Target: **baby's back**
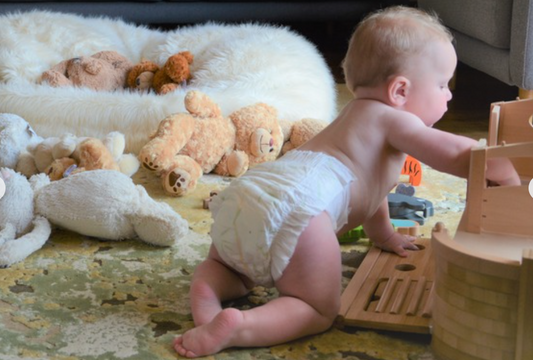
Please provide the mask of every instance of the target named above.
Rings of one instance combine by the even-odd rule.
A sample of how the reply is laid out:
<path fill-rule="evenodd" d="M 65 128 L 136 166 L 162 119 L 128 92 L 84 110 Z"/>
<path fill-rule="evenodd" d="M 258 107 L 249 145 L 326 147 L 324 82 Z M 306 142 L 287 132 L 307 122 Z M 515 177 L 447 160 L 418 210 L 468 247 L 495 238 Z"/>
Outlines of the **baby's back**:
<path fill-rule="evenodd" d="M 352 188 L 351 205 L 352 211 L 348 227 L 362 223 L 368 216 L 372 215 L 393 187 L 397 183 L 405 157 L 405 155 L 390 146 L 387 141 L 388 131 L 388 123 L 396 111 L 380 102 L 367 100 L 353 100 L 328 127 L 301 147 L 299 149 L 323 152 L 335 157 L 352 170 L 357 179 Z"/>

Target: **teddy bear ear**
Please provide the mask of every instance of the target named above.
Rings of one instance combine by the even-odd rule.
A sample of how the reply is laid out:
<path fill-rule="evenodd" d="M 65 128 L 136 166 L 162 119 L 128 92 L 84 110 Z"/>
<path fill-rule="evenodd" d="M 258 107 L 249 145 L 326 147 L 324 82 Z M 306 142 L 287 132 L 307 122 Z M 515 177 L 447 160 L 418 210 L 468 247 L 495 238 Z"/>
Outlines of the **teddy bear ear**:
<path fill-rule="evenodd" d="M 96 61 L 88 61 L 83 64 L 83 66 L 86 72 L 92 75 L 96 75 L 100 72 L 102 68 L 102 64 L 100 62 Z"/>
<path fill-rule="evenodd" d="M 180 55 L 184 57 L 187 61 L 189 65 L 190 64 L 193 62 L 194 57 L 192 53 L 188 51 L 184 51 L 177 54 Z"/>

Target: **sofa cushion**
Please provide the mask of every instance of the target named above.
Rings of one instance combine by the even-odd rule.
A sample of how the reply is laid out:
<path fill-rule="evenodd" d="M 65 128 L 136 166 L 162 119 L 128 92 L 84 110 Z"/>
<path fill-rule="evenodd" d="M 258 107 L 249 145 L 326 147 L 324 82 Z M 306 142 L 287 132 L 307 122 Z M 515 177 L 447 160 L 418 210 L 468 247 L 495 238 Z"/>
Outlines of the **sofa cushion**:
<path fill-rule="evenodd" d="M 492 46 L 499 48 L 506 49 L 510 48 L 511 18 L 512 12 L 513 0 L 418 0 L 418 4 L 420 8 L 434 10 L 448 27 L 471 37 L 482 41 Z"/>

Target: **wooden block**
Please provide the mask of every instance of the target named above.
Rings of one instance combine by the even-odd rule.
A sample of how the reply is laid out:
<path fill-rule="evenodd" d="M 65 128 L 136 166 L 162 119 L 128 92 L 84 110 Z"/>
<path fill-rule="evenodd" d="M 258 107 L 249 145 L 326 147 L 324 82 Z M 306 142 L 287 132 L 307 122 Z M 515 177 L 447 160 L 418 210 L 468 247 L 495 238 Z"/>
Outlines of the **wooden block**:
<path fill-rule="evenodd" d="M 420 333 L 429 333 L 429 327 L 431 312 L 429 299 L 433 284 L 434 272 L 434 267 L 430 243 L 429 239 L 419 239 L 415 242 L 421 250 L 411 252 L 407 258 L 402 258 L 392 253 L 385 252 L 376 247 L 372 247 L 342 295 L 341 302 L 341 308 L 338 321 L 343 325 L 356 326 L 387 330 Z"/>

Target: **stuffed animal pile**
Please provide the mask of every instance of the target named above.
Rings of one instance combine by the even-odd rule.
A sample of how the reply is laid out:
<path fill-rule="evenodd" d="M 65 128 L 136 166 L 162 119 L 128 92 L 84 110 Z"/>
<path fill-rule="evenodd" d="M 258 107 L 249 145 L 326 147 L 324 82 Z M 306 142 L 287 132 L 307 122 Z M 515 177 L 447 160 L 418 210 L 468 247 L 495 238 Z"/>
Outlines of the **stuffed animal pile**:
<path fill-rule="evenodd" d="M 137 171 L 140 165 L 135 155 L 131 154 L 124 154 L 125 144 L 125 136 L 118 132 L 112 132 L 103 139 L 77 137 L 71 134 L 44 139 L 37 135 L 26 121 L 16 114 L 0 114 L 0 166 L 11 168 L 29 177 L 37 173 L 46 172 L 54 181 L 62 178 L 68 169 L 78 172 L 87 170 L 102 169 L 117 170 L 131 177 Z"/>
<path fill-rule="evenodd" d="M 127 76 L 133 65 L 127 58 L 115 51 L 102 51 L 90 56 L 82 56 L 65 60 L 54 66 L 42 74 L 41 81 L 55 87 L 68 86 L 85 87 L 99 91 L 112 91 L 125 88 Z"/>
<path fill-rule="evenodd" d="M 136 238 L 151 244 L 161 246 L 173 246 L 188 232 L 188 223 L 167 204 L 153 200 L 142 186 L 134 184 L 129 177 L 117 171 L 99 170 L 78 173 L 58 181 L 51 182 L 45 174 L 38 174 L 29 179 L 9 168 L 1 168 L 0 176 L 5 185 L 5 194 L 0 199 L 0 267 L 5 267 L 22 260 L 42 247 L 49 238 L 51 231 L 50 224 L 87 236 L 111 240 L 116 240 Z"/>
<path fill-rule="evenodd" d="M 156 132 L 138 154 L 143 167 L 160 175 L 162 179 L 163 187 L 168 194 L 176 196 L 183 196 L 195 189 L 198 179 L 205 173 L 213 172 L 220 175 L 237 177 L 246 172 L 249 167 L 262 162 L 274 160 L 279 155 L 283 141 L 283 136 L 275 109 L 265 104 L 256 104 L 237 110 L 228 117 L 222 116 L 220 108 L 204 93 L 197 91 L 189 91 L 185 98 L 185 106 L 188 112 L 171 115 L 161 121 Z"/>

